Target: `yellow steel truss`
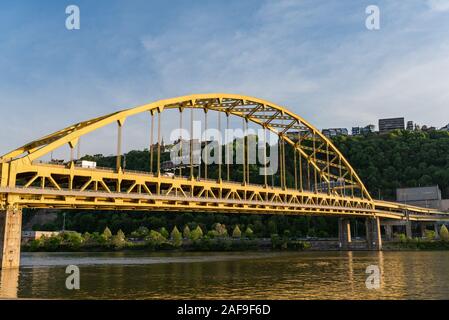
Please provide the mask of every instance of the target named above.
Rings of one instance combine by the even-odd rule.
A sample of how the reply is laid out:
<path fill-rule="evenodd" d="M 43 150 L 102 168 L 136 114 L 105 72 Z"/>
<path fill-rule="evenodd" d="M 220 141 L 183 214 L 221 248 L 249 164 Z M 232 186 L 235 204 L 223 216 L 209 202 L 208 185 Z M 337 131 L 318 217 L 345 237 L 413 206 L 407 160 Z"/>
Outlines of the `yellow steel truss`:
<path fill-rule="evenodd" d="M 437 211 L 373 200 L 358 175 L 338 149 L 317 129 L 302 118 L 283 107 L 267 101 L 247 96 L 228 94 L 199 94 L 158 101 L 79 123 L 29 143 L 0 157 L 0 207 L 11 205 L 33 208 L 72 208 L 133 210 L 202 211 L 271 214 L 302 214 L 374 216 L 403 219 L 407 211 L 413 212 L 409 219 L 437 219 L 442 217 Z M 84 169 L 75 166 L 73 162 L 67 165 L 47 165 L 36 160 L 67 143 L 73 151 L 82 136 L 112 123 L 117 123 L 120 130 L 127 118 L 145 112 L 161 114 L 166 108 L 183 110 L 188 108 L 216 111 L 243 118 L 247 122 L 252 122 L 278 135 L 280 140 L 292 147 L 298 155 L 298 162 L 305 161 L 307 168 L 315 173 L 315 182 L 330 183 L 337 180 L 344 181 L 346 187 L 352 191 L 350 197 L 337 188 L 330 189 L 325 193 L 307 191 L 298 186 L 295 174 L 295 189 L 270 187 L 266 184 L 260 185 L 178 177 L 166 177 L 143 172 L 124 171 L 120 166 L 121 140 L 118 145 L 117 169 Z"/>

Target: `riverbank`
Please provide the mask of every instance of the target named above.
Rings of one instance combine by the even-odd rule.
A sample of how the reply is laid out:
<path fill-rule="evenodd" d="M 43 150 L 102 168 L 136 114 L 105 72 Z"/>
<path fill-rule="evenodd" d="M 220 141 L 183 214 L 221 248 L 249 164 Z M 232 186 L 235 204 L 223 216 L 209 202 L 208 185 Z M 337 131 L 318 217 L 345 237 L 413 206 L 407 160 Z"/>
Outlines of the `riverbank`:
<path fill-rule="evenodd" d="M 178 241 L 173 241 L 169 240 L 163 241 L 148 240 L 134 241 L 125 240 L 120 242 L 107 241 L 102 243 L 88 242 L 78 242 L 63 240 L 58 237 L 52 237 L 36 241 L 30 241 L 22 246 L 22 251 L 27 252 L 103 252 L 126 251 L 195 251 L 200 252 L 219 251 L 246 251 L 289 250 L 297 251 L 311 249 L 310 242 L 299 240 L 283 239 L 279 237 L 273 237 L 270 239 L 243 239 L 221 238 L 217 239 L 203 238 L 195 240 L 185 239 Z"/>
<path fill-rule="evenodd" d="M 449 242 L 445 241 L 437 240 L 429 240 L 417 238 L 409 239 L 401 241 L 396 241 L 384 242 L 383 246 L 383 250 L 394 251 L 417 250 L 425 251 L 444 250 L 449 250 Z"/>

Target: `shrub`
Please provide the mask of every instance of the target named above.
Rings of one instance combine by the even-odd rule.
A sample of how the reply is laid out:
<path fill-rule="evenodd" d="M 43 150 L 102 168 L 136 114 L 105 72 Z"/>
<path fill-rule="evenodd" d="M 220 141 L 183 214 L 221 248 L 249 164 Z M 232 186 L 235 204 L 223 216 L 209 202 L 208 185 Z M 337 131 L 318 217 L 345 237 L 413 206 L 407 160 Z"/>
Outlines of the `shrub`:
<path fill-rule="evenodd" d="M 434 240 L 436 236 L 435 231 L 429 230 L 425 230 L 425 238 L 428 240 Z"/>
<path fill-rule="evenodd" d="M 233 231 L 232 236 L 234 238 L 240 238 L 241 236 L 241 231 L 238 225 L 236 225 Z"/>
<path fill-rule="evenodd" d="M 446 226 L 444 225 L 443 224 L 440 230 L 440 239 L 445 242 L 449 242 L 449 232 Z"/>
<path fill-rule="evenodd" d="M 215 238 L 219 237 L 220 236 L 218 232 L 219 231 L 213 230 L 211 230 L 207 232 L 207 236 L 212 239 Z"/>

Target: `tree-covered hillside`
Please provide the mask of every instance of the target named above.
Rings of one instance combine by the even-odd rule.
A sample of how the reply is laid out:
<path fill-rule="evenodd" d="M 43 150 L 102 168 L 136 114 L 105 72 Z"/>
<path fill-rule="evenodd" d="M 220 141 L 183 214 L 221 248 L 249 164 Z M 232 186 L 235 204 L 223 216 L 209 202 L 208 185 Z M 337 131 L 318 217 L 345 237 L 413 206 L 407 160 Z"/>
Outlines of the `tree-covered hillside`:
<path fill-rule="evenodd" d="M 443 197 L 449 197 L 449 132 L 435 131 L 431 132 L 407 131 L 395 131 L 385 135 L 377 135 L 349 137 L 342 136 L 334 138 L 334 143 L 354 167 L 372 195 L 377 198 L 380 190 L 381 197 L 387 200 L 395 200 L 395 189 L 399 187 L 412 187 L 438 185 L 442 188 Z"/>

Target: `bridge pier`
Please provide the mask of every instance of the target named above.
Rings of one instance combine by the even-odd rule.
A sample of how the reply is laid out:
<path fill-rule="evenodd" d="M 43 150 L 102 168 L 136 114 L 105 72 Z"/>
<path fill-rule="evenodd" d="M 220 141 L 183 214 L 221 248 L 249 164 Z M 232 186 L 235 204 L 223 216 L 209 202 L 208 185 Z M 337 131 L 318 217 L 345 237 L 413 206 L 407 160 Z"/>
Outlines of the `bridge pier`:
<path fill-rule="evenodd" d="M 426 234 L 427 227 L 427 223 L 423 222 L 421 222 L 420 225 L 421 238 L 425 238 Z"/>
<path fill-rule="evenodd" d="M 9 207 L 5 210 L 0 211 L 0 269 L 13 268 L 18 268 L 20 264 L 21 229 L 22 221 L 22 209 Z"/>
<path fill-rule="evenodd" d="M 367 245 L 368 249 L 373 250 L 382 250 L 382 245 L 381 232 L 380 221 L 379 217 L 374 217 L 376 218 L 367 218 L 365 223 L 366 229 L 366 237 Z"/>
<path fill-rule="evenodd" d="M 406 237 L 409 239 L 412 239 L 413 237 L 412 226 L 412 222 L 409 220 L 407 220 L 405 224 L 406 233 Z"/>
<path fill-rule="evenodd" d="M 439 227 L 438 223 L 434 223 L 434 227 L 435 237 L 437 239 L 439 239 Z"/>
<path fill-rule="evenodd" d="M 393 238 L 393 225 L 384 225 L 385 233 L 385 237 L 387 241 L 391 241 Z"/>
<path fill-rule="evenodd" d="M 339 240 L 340 248 L 343 249 L 348 249 L 349 245 L 352 241 L 351 237 L 350 220 L 345 218 L 339 218 Z"/>

